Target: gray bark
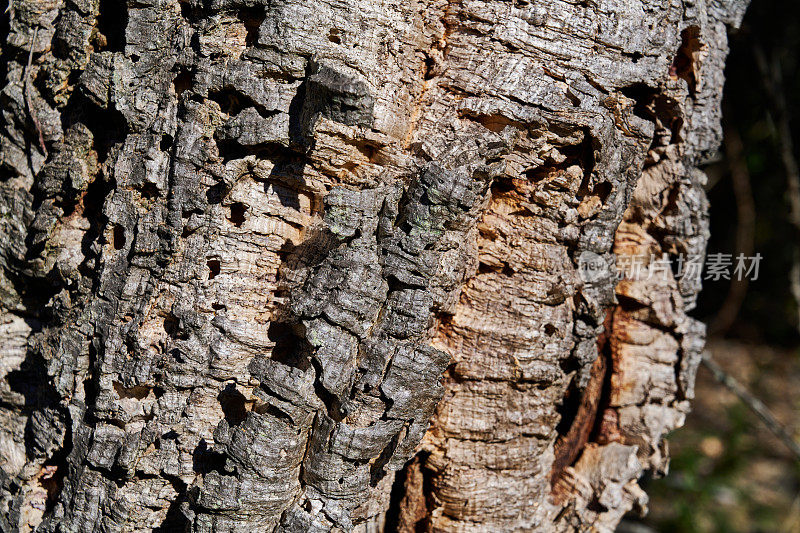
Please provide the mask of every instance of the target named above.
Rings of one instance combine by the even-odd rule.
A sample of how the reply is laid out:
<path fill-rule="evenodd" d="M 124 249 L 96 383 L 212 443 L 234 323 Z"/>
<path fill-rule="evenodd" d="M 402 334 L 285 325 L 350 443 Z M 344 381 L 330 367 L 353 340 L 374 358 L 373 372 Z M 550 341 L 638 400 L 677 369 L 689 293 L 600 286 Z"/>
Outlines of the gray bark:
<path fill-rule="evenodd" d="M 637 480 L 646 468 L 662 474 L 669 464 L 663 435 L 684 421 L 703 344 L 704 326 L 688 316 L 700 286 L 687 275 L 617 283 L 612 268 L 632 256 L 703 254 L 708 232 L 703 174 L 697 167 L 717 147 L 727 28 L 740 22 L 746 0 L 437 1 L 371 0 L 16 0 L 4 16 L 0 148 L 0 525 L 4 531 L 531 531 L 612 530 L 627 510 L 647 508 Z M 603 267 L 587 276 L 578 266 L 587 262 Z"/>

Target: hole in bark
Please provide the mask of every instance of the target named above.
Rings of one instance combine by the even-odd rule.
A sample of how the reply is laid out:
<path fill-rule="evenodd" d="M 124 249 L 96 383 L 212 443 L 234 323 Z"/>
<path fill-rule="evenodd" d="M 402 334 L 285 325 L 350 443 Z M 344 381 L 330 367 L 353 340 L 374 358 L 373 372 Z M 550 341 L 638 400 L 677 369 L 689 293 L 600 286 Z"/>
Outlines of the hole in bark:
<path fill-rule="evenodd" d="M 49 459 L 45 461 L 40 472 L 38 481 L 47 494 L 44 511 L 46 515 L 52 511 L 58 501 L 58 497 L 64 485 L 64 480 L 69 469 L 67 463 L 67 458 L 72 450 L 72 432 L 67 430 L 64 435 L 63 445 L 53 452 Z M 64 415 L 63 420 L 67 427 L 70 427 L 70 416 L 68 411 L 65 409 L 61 411 Z M 29 443 L 26 437 L 26 445 L 28 453 L 34 455 L 38 455 L 38 453 L 29 447 Z M 30 429 L 30 419 L 28 425 L 25 430 Z"/>
<path fill-rule="evenodd" d="M 219 204 L 228 192 L 228 186 L 224 182 L 220 182 L 215 185 L 210 187 L 209 188 L 206 193 L 206 198 L 209 204 Z M 224 161 L 228 161 L 228 159 L 223 158 Z M 220 155 L 222 155 L 222 152 L 220 148 Z"/>
<path fill-rule="evenodd" d="M 552 167 L 545 166 L 541 166 L 524 171 L 524 175 L 530 182 L 534 183 L 538 183 L 540 182 L 549 176 L 552 170 Z"/>
<path fill-rule="evenodd" d="M 599 198 L 601 202 L 605 203 L 613 189 L 612 184 L 606 181 L 598 183 L 593 190 L 593 194 Z"/>
<path fill-rule="evenodd" d="M 495 179 L 492 183 L 491 187 L 491 191 L 493 196 L 500 196 L 504 194 L 512 191 L 515 189 L 513 179 L 509 177 L 500 177 Z"/>
<path fill-rule="evenodd" d="M 278 322 L 272 322 L 269 327 L 267 334 L 269 339 L 275 343 L 271 353 L 271 359 L 286 365 L 306 371 L 309 367 L 308 359 L 305 354 L 307 343 L 303 338 L 296 333 L 290 324 Z"/>
<path fill-rule="evenodd" d="M 651 122 L 656 118 L 651 106 L 657 94 L 656 90 L 643 83 L 637 83 L 620 89 L 621 93 L 628 98 L 634 100 L 633 112 L 635 116 Z"/>
<path fill-rule="evenodd" d="M 291 416 L 277 407 L 268 403 L 264 403 L 254 407 L 253 411 L 259 414 L 266 415 L 285 421 L 288 425 L 294 425 L 294 421 Z M 266 389 L 267 388 L 262 385 L 262 388 Z M 298 426 L 298 435 L 300 430 Z"/>
<path fill-rule="evenodd" d="M 623 294 L 618 294 L 617 297 L 620 307 L 627 311 L 636 311 L 648 307 L 641 302 Z"/>
<path fill-rule="evenodd" d="M 126 42 L 125 31 L 128 20 L 128 16 L 126 3 L 120 0 L 100 0 L 99 4 L 97 20 L 97 30 L 105 37 L 106 43 L 105 51 L 120 52 L 124 51 Z"/>
<path fill-rule="evenodd" d="M 579 107 L 581 102 L 579 98 L 568 89 L 568 90 L 565 91 L 565 96 L 570 102 L 573 107 Z"/>
<path fill-rule="evenodd" d="M 57 465 L 55 460 L 51 459 L 42 466 L 38 480 L 39 484 L 47 492 L 47 497 L 45 507 L 45 513 L 50 512 L 55 506 L 57 498 L 63 487 L 63 481 L 66 475 L 68 468 L 63 458 L 58 462 L 62 465 Z"/>
<path fill-rule="evenodd" d="M 627 55 L 631 58 L 631 62 L 636 65 L 640 59 L 643 58 L 643 54 L 639 52 L 635 52 L 630 54 L 624 54 Z"/>
<path fill-rule="evenodd" d="M 209 280 L 213 279 L 220 274 L 221 270 L 221 264 L 220 260 L 215 259 L 211 259 L 207 261 L 207 265 L 209 270 Z"/>
<path fill-rule="evenodd" d="M 192 453 L 193 463 L 193 470 L 198 473 L 203 474 L 207 474 L 213 471 L 224 473 L 226 464 L 226 456 L 221 453 L 210 450 L 205 439 L 201 439 L 199 443 Z"/>
<path fill-rule="evenodd" d="M 584 139 L 580 146 L 581 150 L 579 157 L 580 166 L 584 169 L 584 179 L 588 179 L 596 166 L 595 149 L 595 142 L 588 128 L 585 128 L 584 133 Z"/>
<path fill-rule="evenodd" d="M 194 8 L 190 4 L 188 0 L 179 0 L 179 4 L 182 17 L 187 20 L 191 21 L 196 19 L 196 13 Z"/>
<path fill-rule="evenodd" d="M 556 427 L 556 432 L 560 435 L 566 435 L 570 428 L 574 419 L 577 414 L 581 398 L 581 391 L 577 388 L 574 378 L 568 389 L 562 404 L 556 409 L 560 416 L 560 420 Z"/>
<path fill-rule="evenodd" d="M 168 134 L 163 134 L 160 140 L 159 147 L 161 151 L 169 151 L 172 145 L 174 140 L 172 136 Z"/>
<path fill-rule="evenodd" d="M 194 6 L 189 3 L 189 0 L 178 0 L 178 4 L 180 5 L 181 9 L 181 16 L 190 22 L 197 22 L 203 18 L 203 14 L 201 10 Z M 192 41 L 198 38 L 196 32 L 192 37 Z M 192 42 L 193 47 L 196 51 L 198 48 L 194 46 L 195 42 Z"/>
<path fill-rule="evenodd" d="M 608 508 L 601 504 L 595 497 L 592 501 L 587 504 L 587 510 L 600 514 L 600 513 L 604 513 L 608 511 Z"/>
<path fill-rule="evenodd" d="M 189 337 L 181 330 L 179 319 L 176 316 L 169 314 L 164 318 L 163 325 L 164 330 L 171 338 L 185 339 Z"/>
<path fill-rule="evenodd" d="M 683 124 L 680 106 L 674 99 L 663 95 L 657 95 L 652 99 L 652 103 L 648 106 L 648 110 L 652 112 L 652 117 L 656 122 L 658 130 L 665 130 L 669 132 L 669 144 L 676 144 L 680 142 L 680 134 Z M 659 131 L 657 131 L 653 140 L 654 146 L 658 144 Z"/>
<path fill-rule="evenodd" d="M 131 398 L 138 400 L 142 400 L 149 394 L 152 389 L 150 387 L 143 385 L 139 385 L 131 387 L 126 387 L 118 382 L 114 382 L 112 386 L 120 399 Z"/>
<path fill-rule="evenodd" d="M 551 336 L 557 333 L 557 329 L 553 324 L 547 323 L 549 324 L 546 324 L 544 329 L 547 336 Z"/>
<path fill-rule="evenodd" d="M 670 128 L 671 134 L 671 142 L 674 144 L 680 143 L 682 139 L 680 134 L 683 124 L 683 119 L 680 117 L 675 117 L 671 122 Z"/>
<path fill-rule="evenodd" d="M 112 236 L 112 245 L 115 250 L 121 250 L 125 247 L 126 243 L 125 229 L 119 225 L 115 225 L 113 229 Z"/>
<path fill-rule="evenodd" d="M 79 267 L 81 274 L 89 277 L 93 276 L 94 260 L 97 254 L 97 250 L 93 245 L 104 232 L 105 219 L 102 215 L 102 209 L 105 198 L 109 190 L 102 178 L 96 176 L 93 181 L 89 184 L 83 199 L 83 216 L 89 223 L 89 229 L 84 235 L 81 241 L 80 247 L 85 259 L 84 259 Z"/>
<path fill-rule="evenodd" d="M 335 28 L 332 28 L 329 32 L 328 36 L 328 40 L 333 43 L 337 44 L 341 44 L 341 38 L 339 34 L 340 30 Z"/>
<path fill-rule="evenodd" d="M 238 14 L 239 19 L 242 20 L 246 30 L 245 44 L 248 46 L 252 46 L 257 43 L 259 33 L 259 29 L 266 17 L 266 14 L 263 8 L 254 7 L 252 8 L 241 8 Z"/>
<path fill-rule="evenodd" d="M 606 397 L 604 397 L 606 382 L 610 382 L 610 374 L 607 362 L 610 356 L 605 336 L 600 336 L 597 341 L 598 345 L 598 354 L 591 366 L 586 384 L 581 388 L 574 378 L 569 387 L 567 395 L 563 403 L 558 409 L 562 417 L 556 429 L 559 435 L 555 445 L 555 456 L 551 473 L 551 486 L 556 487 L 565 469 L 576 461 L 591 438 L 597 423 L 597 414 Z M 557 500 L 560 494 L 556 494 Z"/>
<path fill-rule="evenodd" d="M 84 214 L 85 218 L 95 217 L 100 214 L 106 194 L 104 187 L 104 183 L 101 179 L 95 178 L 88 186 L 83 200 Z"/>
<path fill-rule="evenodd" d="M 72 196 L 74 197 L 58 198 L 54 202 L 54 206 L 59 207 L 62 211 L 63 215 L 61 216 L 67 217 L 74 213 L 76 207 L 78 202 L 79 198 Z"/>
<path fill-rule="evenodd" d="M 247 148 L 232 140 L 216 140 L 216 143 L 220 159 L 225 163 L 237 159 L 242 159 L 253 152 Z M 219 199 L 215 201 L 208 200 L 212 203 L 217 203 Z"/>
<path fill-rule="evenodd" d="M 230 116 L 235 116 L 244 109 L 250 107 L 254 107 L 258 110 L 258 105 L 249 97 L 233 89 L 223 89 L 222 91 L 209 92 L 209 98 L 214 101 L 219 105 L 221 110 Z"/>
<path fill-rule="evenodd" d="M 489 274 L 496 273 L 498 269 L 498 267 L 484 263 L 479 263 L 478 269 L 478 273 L 481 274 Z"/>
<path fill-rule="evenodd" d="M 678 50 L 675 58 L 669 69 L 669 75 L 674 79 L 682 79 L 686 81 L 688 86 L 690 95 L 694 96 L 697 83 L 694 60 L 694 54 L 703 48 L 703 43 L 699 40 L 700 32 L 698 26 L 690 26 L 681 31 L 681 44 Z"/>
<path fill-rule="evenodd" d="M 141 185 L 138 189 L 143 199 L 153 199 L 159 197 L 159 191 L 157 187 L 154 183 L 148 182 Z"/>
<path fill-rule="evenodd" d="M 186 360 L 183 354 L 180 349 L 176 348 L 171 350 L 168 353 L 176 362 L 182 364 L 186 362 Z"/>
<path fill-rule="evenodd" d="M 369 144 L 360 144 L 362 143 L 356 145 L 356 147 L 363 156 L 369 160 L 367 161 L 373 162 L 375 161 L 375 157 L 378 152 L 378 148 Z"/>
<path fill-rule="evenodd" d="M 390 504 L 386 516 L 387 532 L 395 533 L 402 532 L 423 532 L 428 530 L 430 511 L 435 508 L 434 493 L 431 472 L 424 466 L 428 456 L 426 453 L 420 453 L 414 457 L 400 470 L 396 474 L 390 495 Z"/>
<path fill-rule="evenodd" d="M 127 122 L 121 112 L 112 107 L 105 109 L 100 108 L 76 90 L 68 105 L 69 111 L 65 119 L 69 124 L 81 122 L 93 133 L 93 148 L 97 154 L 98 163 L 102 164 L 106 161 L 112 147 L 116 144 L 123 141 L 127 134 Z"/>
<path fill-rule="evenodd" d="M 245 214 L 247 210 L 246 206 L 240 202 L 235 202 L 230 207 L 230 214 L 229 218 L 232 223 L 237 227 L 241 227 L 245 221 Z"/>
<path fill-rule="evenodd" d="M 583 178 L 577 194 L 577 199 L 581 200 L 591 192 L 588 188 L 592 172 L 596 164 L 593 139 L 587 127 L 584 131 L 584 140 L 579 144 L 564 148 L 562 151 L 569 159 L 560 166 L 576 164 L 580 166 L 583 170 Z"/>
<path fill-rule="evenodd" d="M 179 96 L 191 87 L 193 78 L 193 74 L 191 72 L 183 70 L 177 74 L 173 82 L 174 89 L 177 96 Z"/>
<path fill-rule="evenodd" d="M 482 114 L 476 114 L 461 112 L 461 116 L 475 121 L 491 131 L 497 133 L 502 132 L 505 128 L 510 126 L 520 130 L 525 130 L 526 126 L 518 122 L 512 120 L 500 114 L 494 114 L 490 115 Z"/>
<path fill-rule="evenodd" d="M 247 414 L 246 403 L 246 399 L 242 393 L 237 390 L 233 384 L 228 384 L 219 394 L 217 398 L 220 404 L 225 419 L 231 427 L 239 425 L 245 418 Z"/>
<path fill-rule="evenodd" d="M 426 54 L 425 57 L 424 64 L 425 66 L 424 79 L 427 80 L 433 79 L 435 76 L 434 71 L 436 64 L 435 60 L 430 56 Z"/>
<path fill-rule="evenodd" d="M 344 419 L 341 408 L 341 403 L 338 398 L 324 387 L 321 382 L 322 369 L 318 361 L 313 359 L 309 359 L 316 372 L 316 377 L 314 385 L 315 393 L 323 402 L 329 417 L 338 422 Z"/>

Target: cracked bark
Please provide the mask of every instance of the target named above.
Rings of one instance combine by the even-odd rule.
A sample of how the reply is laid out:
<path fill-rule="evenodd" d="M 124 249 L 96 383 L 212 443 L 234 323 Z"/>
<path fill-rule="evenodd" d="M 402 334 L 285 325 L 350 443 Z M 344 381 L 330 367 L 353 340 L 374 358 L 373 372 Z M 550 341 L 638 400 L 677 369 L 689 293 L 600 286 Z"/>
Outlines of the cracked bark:
<path fill-rule="evenodd" d="M 719 145 L 719 109 L 727 29 L 740 21 L 746 1 L 459 2 L 238 0 L 182 1 L 43 0 L 13 3 L 3 19 L 0 167 L 0 362 L 0 519 L 6 531 L 413 531 L 611 530 L 627 510 L 646 508 L 646 496 L 635 483 L 645 468 L 665 473 L 668 459 L 663 435 L 683 423 L 703 342 L 703 326 L 687 316 L 700 287 L 687 276 L 616 283 L 611 270 L 631 256 L 702 254 L 708 233 L 701 161 Z"/>

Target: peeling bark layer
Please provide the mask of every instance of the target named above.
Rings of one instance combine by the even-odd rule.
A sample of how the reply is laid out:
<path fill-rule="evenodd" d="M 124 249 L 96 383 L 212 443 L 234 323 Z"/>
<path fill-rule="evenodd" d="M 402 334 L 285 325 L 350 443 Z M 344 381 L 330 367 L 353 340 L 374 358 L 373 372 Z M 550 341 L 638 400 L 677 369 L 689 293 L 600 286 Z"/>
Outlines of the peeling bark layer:
<path fill-rule="evenodd" d="M 632 256 L 703 254 L 708 231 L 700 161 L 717 147 L 726 29 L 740 21 L 745 1 L 458 2 L 241 0 L 183 1 L 45 0 L 13 3 L 4 20 L 0 198 L 0 447 L 0 518 L 3 530 L 80 531 L 483 531 L 612 529 L 624 513 L 647 502 L 636 481 L 645 468 L 666 471 L 665 433 L 683 422 L 705 332 L 688 315 L 700 286 L 685 275 L 616 283 L 614 268 Z"/>

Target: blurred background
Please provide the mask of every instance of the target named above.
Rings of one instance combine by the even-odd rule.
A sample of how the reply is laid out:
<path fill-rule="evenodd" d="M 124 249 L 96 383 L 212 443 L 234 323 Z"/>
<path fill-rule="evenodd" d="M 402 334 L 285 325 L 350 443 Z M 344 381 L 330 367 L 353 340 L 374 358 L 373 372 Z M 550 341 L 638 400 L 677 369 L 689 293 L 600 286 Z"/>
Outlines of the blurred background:
<path fill-rule="evenodd" d="M 800 177 L 797 166 L 800 158 L 800 2 L 777 0 L 753 0 L 741 29 L 731 35 L 723 108 L 725 141 L 718 160 L 708 163 L 709 181 L 707 191 L 711 204 L 711 238 L 707 252 L 761 254 L 760 276 L 752 282 L 706 281 L 694 315 L 709 324 L 708 350 L 720 366 L 766 405 L 794 439 L 800 441 L 800 263 Z M 800 461 L 734 394 L 714 380 L 707 367 L 699 367 L 696 399 L 685 426 L 671 436 L 669 443 L 673 459 L 667 478 L 642 480 L 651 497 L 650 514 L 642 520 L 631 518 L 621 525 L 620 532 L 800 532 Z"/>

